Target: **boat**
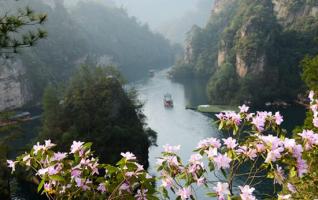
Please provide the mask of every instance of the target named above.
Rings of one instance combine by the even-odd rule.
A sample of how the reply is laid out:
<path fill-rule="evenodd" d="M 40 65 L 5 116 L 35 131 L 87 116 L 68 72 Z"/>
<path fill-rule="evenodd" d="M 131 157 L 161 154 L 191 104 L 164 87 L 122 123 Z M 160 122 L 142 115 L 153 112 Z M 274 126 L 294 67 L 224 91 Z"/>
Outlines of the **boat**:
<path fill-rule="evenodd" d="M 36 119 L 31 117 L 31 113 L 29 112 L 23 112 L 19 113 L 13 116 L 6 119 L 0 119 L 0 127 L 2 127 L 12 125 L 18 124 L 20 122 L 26 122 L 34 119 Z"/>
<path fill-rule="evenodd" d="M 153 70 L 149 70 L 148 75 L 149 73 L 149 77 L 154 77 L 155 71 Z"/>
<path fill-rule="evenodd" d="M 174 104 L 173 106 L 173 102 L 171 94 L 168 94 L 168 93 L 164 95 L 164 107 L 167 108 L 173 108 Z"/>

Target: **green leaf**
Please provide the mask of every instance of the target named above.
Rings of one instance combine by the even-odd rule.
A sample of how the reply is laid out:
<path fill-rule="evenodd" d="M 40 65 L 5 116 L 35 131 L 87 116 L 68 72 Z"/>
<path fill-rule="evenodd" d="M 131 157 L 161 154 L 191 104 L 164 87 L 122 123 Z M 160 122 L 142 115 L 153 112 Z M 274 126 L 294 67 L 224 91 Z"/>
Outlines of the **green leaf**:
<path fill-rule="evenodd" d="M 294 167 L 292 169 L 291 167 L 290 173 L 290 177 L 292 177 L 292 178 L 297 176 L 297 173 Z"/>
<path fill-rule="evenodd" d="M 224 177 L 227 178 L 226 171 L 222 168 L 221 167 L 221 171 Z"/>
<path fill-rule="evenodd" d="M 210 172 L 214 170 L 215 168 L 213 163 L 211 162 L 209 162 L 208 167 L 209 165 Z"/>
<path fill-rule="evenodd" d="M 45 180 L 43 178 L 42 180 L 38 186 L 37 188 L 37 192 L 41 192 L 40 191 L 42 188 L 45 182 Z"/>
<path fill-rule="evenodd" d="M 210 192 L 206 194 L 208 197 L 217 197 L 217 194 L 213 192 Z"/>
<path fill-rule="evenodd" d="M 224 121 L 221 121 L 219 125 L 219 128 L 217 129 L 221 130 L 222 129 L 224 125 Z"/>
<path fill-rule="evenodd" d="M 85 143 L 83 146 L 86 150 L 91 148 L 91 147 L 93 143 L 91 142 L 87 142 L 89 143 Z"/>
<path fill-rule="evenodd" d="M 57 181 L 63 182 L 66 180 L 61 176 L 57 175 L 48 176 L 50 177 L 50 179 Z"/>

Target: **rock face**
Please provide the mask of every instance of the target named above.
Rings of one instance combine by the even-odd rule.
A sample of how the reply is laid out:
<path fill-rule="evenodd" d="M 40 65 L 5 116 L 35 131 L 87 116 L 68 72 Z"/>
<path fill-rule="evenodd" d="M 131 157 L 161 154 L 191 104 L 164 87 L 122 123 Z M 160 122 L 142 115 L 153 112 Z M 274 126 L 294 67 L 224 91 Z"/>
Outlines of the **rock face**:
<path fill-rule="evenodd" d="M 0 111 L 17 108 L 22 106 L 26 103 L 31 100 L 32 97 L 28 88 L 25 76 L 26 71 L 21 61 L 12 59 L 1 59 L 0 62 Z"/>
<path fill-rule="evenodd" d="M 216 0 L 208 24 L 198 31 L 192 30 L 185 45 L 185 54 L 183 62 L 178 62 L 173 72 L 178 75 L 193 73 L 198 77 L 205 73 L 210 73 L 208 77 L 207 92 L 212 103 L 226 103 L 231 101 L 242 102 L 247 99 L 251 101 L 270 101 L 274 98 L 286 100 L 293 100 L 301 90 L 301 84 L 299 64 L 306 54 L 313 55 L 318 54 L 318 47 L 316 42 L 318 25 L 318 1 L 313 0 Z M 264 90 L 258 90 L 261 86 Z M 178 67 L 181 72 L 178 74 Z M 217 96 L 218 100 L 213 101 Z M 185 72 L 188 68 L 189 73 Z M 290 82 L 294 83 L 292 87 Z"/>
<path fill-rule="evenodd" d="M 296 21 L 304 17 L 317 17 L 318 15 L 318 2 L 314 2 L 308 3 L 297 2 L 294 0 L 272 0 L 272 2 L 274 6 L 274 10 L 276 13 L 277 18 L 281 24 L 285 26 L 295 22 Z"/>

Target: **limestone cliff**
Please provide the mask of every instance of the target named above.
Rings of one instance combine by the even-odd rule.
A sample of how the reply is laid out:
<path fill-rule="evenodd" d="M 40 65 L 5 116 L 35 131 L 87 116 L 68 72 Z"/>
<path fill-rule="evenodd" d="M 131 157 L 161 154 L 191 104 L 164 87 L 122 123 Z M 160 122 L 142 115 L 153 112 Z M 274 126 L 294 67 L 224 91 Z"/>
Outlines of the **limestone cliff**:
<path fill-rule="evenodd" d="M 188 70 L 192 66 L 191 71 L 197 73 L 200 71 L 204 73 L 209 72 L 210 79 L 207 90 L 211 100 L 214 103 L 226 103 L 233 100 L 234 101 L 252 100 L 256 102 L 267 101 L 278 99 L 290 99 L 294 98 L 301 88 L 300 73 L 298 65 L 301 60 L 306 54 L 313 55 L 318 53 L 317 37 L 318 21 L 318 1 L 314 0 L 238 0 L 216 0 L 208 23 L 205 28 L 194 32 L 188 38 L 186 45 L 186 54 L 183 62 Z M 178 68 L 184 74 L 185 69 L 180 61 L 173 70 L 173 74 L 178 74 Z M 230 94 L 225 95 L 230 88 L 228 87 L 236 87 L 232 98 Z M 256 87 L 263 87 L 264 90 L 257 90 Z M 214 96 L 219 96 L 216 102 Z"/>
<path fill-rule="evenodd" d="M 318 2 L 312 1 L 308 1 L 282 0 L 272 0 L 272 1 L 274 5 L 274 10 L 276 13 L 277 18 L 282 25 L 286 26 L 296 22 L 297 21 L 303 18 L 310 17 L 317 17 L 318 15 Z"/>
<path fill-rule="evenodd" d="M 17 59 L 0 59 L 0 111 L 17 108 L 22 106 L 26 103 L 31 100 L 32 96 L 30 90 L 29 92 L 28 86 L 25 75 L 26 75 L 26 71 L 21 61 Z"/>

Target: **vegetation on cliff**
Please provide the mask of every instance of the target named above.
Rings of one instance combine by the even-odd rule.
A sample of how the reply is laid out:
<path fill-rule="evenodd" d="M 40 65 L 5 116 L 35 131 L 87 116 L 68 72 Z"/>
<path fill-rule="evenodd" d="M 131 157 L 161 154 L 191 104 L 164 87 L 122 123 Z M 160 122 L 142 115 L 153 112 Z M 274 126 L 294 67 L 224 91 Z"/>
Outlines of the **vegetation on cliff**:
<path fill-rule="evenodd" d="M 34 98 L 37 102 L 41 98 L 45 87 L 49 83 L 54 84 L 65 83 L 74 72 L 79 65 L 87 62 L 100 65 L 107 65 L 111 64 L 116 65 L 127 80 L 134 80 L 147 74 L 149 69 L 157 68 L 168 66 L 174 62 L 174 55 L 175 47 L 171 46 L 168 40 L 161 35 L 153 32 L 149 29 L 147 25 L 139 23 L 136 18 L 130 17 L 124 9 L 110 6 L 95 2 L 80 2 L 75 6 L 68 8 L 64 6 L 63 1 L 55 1 L 48 3 L 38 0 L 32 0 L 27 2 L 21 1 L 13 3 L 12 7 L 22 7 L 29 4 L 34 10 L 47 13 L 49 19 L 43 28 L 48 32 L 47 38 L 39 43 L 32 49 L 27 49 L 19 56 L 27 70 L 27 83 Z M 135 73 L 137 69 L 139 73 Z"/>
<path fill-rule="evenodd" d="M 207 86 L 207 94 L 210 99 L 211 103 L 220 103 L 224 104 L 251 101 L 255 104 L 260 104 L 267 101 L 282 100 L 293 100 L 304 87 L 301 81 L 299 64 L 306 54 L 313 55 L 318 54 L 317 39 L 317 14 L 315 10 L 318 5 L 312 2 L 298 1 L 297 5 L 293 5 L 293 1 L 261 1 L 245 0 L 241 1 L 231 0 L 217 1 L 209 21 L 205 28 L 196 27 L 190 32 L 185 47 L 185 55 L 183 60 L 177 62 L 171 73 L 177 79 L 192 76 L 209 79 Z"/>
<path fill-rule="evenodd" d="M 156 133 L 146 127 L 145 121 L 145 117 L 141 111 L 142 105 L 137 101 L 135 93 L 125 91 L 115 70 L 109 67 L 104 68 L 88 66 L 82 66 L 70 81 L 65 88 L 62 87 L 57 89 L 50 87 L 46 90 L 43 101 L 44 110 L 43 119 L 43 127 L 39 138 L 46 139 L 50 139 L 58 144 L 58 148 L 63 152 L 66 146 L 69 146 L 73 140 L 80 140 L 95 143 L 93 150 L 103 162 L 114 163 L 119 159 L 121 151 L 130 151 L 134 153 L 142 164 L 148 167 L 148 148 L 156 143 Z"/>

